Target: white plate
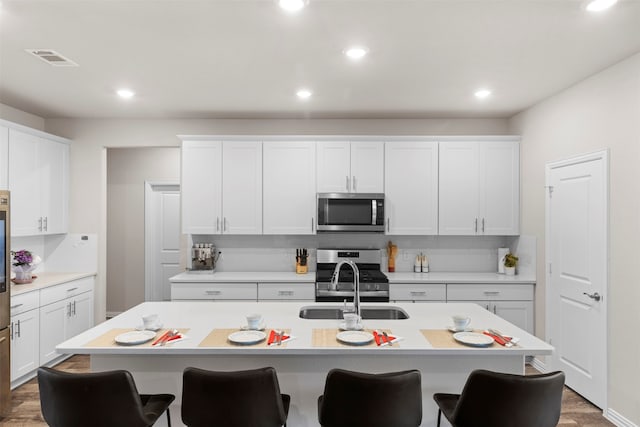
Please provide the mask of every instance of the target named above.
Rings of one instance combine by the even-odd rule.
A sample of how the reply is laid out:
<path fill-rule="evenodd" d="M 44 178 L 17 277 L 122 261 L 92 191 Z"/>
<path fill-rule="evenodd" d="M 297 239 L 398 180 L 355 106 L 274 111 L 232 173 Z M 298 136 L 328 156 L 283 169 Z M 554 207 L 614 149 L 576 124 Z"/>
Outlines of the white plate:
<path fill-rule="evenodd" d="M 339 329 L 342 331 L 350 331 L 348 330 L 356 331 L 360 331 L 365 328 L 364 327 L 363 324 L 359 323 L 361 324 L 356 325 L 356 327 L 352 329 L 348 329 L 345 322 L 341 322 L 339 325 Z"/>
<path fill-rule="evenodd" d="M 336 336 L 337 340 L 346 344 L 355 345 L 364 345 L 370 343 L 374 339 L 373 335 L 369 332 L 357 331 L 345 331 L 339 332 Z"/>
<path fill-rule="evenodd" d="M 489 346 L 493 344 L 494 340 L 493 338 L 484 334 L 472 332 L 458 332 L 453 334 L 453 338 L 457 341 L 467 345 L 478 347 L 484 347 Z"/>
<path fill-rule="evenodd" d="M 145 330 L 141 331 L 132 331 L 121 334 L 115 337 L 116 343 L 123 345 L 135 345 L 144 343 L 149 341 L 156 336 L 156 332 L 152 331 Z"/>
<path fill-rule="evenodd" d="M 263 331 L 249 330 L 241 331 L 235 332 L 229 335 L 228 338 L 229 341 L 236 344 L 247 345 L 258 343 L 266 339 L 266 335 Z"/>
<path fill-rule="evenodd" d="M 473 330 L 473 328 L 469 327 L 467 327 L 463 329 L 457 329 L 453 326 L 447 326 L 447 329 L 452 332 L 472 332 Z"/>

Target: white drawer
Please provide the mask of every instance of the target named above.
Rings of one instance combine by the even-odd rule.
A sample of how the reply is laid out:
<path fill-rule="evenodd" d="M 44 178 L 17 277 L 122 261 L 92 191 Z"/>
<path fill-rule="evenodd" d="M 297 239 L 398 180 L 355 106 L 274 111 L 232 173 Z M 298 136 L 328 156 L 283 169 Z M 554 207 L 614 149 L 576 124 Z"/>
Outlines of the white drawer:
<path fill-rule="evenodd" d="M 389 293 L 390 300 L 395 301 L 446 301 L 446 284 L 417 284 L 413 283 L 409 284 L 397 283 L 391 283 L 390 286 Z"/>
<path fill-rule="evenodd" d="M 93 290 L 94 281 L 93 277 L 89 277 L 67 282 L 62 284 L 41 289 L 40 292 L 40 304 L 43 306 L 83 293 L 88 292 Z"/>
<path fill-rule="evenodd" d="M 257 283 L 173 283 L 171 286 L 171 296 L 172 300 L 248 300 L 257 301 Z"/>
<path fill-rule="evenodd" d="M 516 284 L 449 284 L 447 287 L 447 301 L 480 301 L 484 300 L 491 301 L 507 300 L 514 301 L 529 301 L 534 299 L 534 284 L 524 284 L 520 285 Z"/>
<path fill-rule="evenodd" d="M 10 317 L 39 307 L 39 302 L 40 296 L 38 291 L 34 291 L 32 292 L 27 292 L 10 298 Z"/>
<path fill-rule="evenodd" d="M 258 300 L 300 300 L 315 301 L 315 283 L 258 283 Z"/>

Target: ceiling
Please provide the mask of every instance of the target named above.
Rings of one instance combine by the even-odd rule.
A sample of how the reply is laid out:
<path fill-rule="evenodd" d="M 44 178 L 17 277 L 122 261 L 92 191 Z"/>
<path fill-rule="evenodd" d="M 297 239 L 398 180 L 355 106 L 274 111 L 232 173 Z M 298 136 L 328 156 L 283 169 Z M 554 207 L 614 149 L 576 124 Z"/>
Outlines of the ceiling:
<path fill-rule="evenodd" d="M 584 0 L 310 0 L 306 8 L 296 14 L 284 13 L 273 0 L 4 0 L 0 13 L 0 103 L 46 118 L 378 118 L 508 117 L 640 51 L 640 0 L 622 0 L 610 10 L 596 14 L 586 12 Z M 79 67 L 54 67 L 28 54 L 24 49 L 52 49 L 77 63 Z M 342 52 L 353 43 L 366 46 L 370 53 L 359 62 L 350 61 Z M 114 90 L 127 86 L 137 93 L 128 102 L 119 98 Z M 477 100 L 473 93 L 482 86 L 494 92 L 487 99 Z M 303 86 L 314 94 L 303 102 L 294 93 Z"/>

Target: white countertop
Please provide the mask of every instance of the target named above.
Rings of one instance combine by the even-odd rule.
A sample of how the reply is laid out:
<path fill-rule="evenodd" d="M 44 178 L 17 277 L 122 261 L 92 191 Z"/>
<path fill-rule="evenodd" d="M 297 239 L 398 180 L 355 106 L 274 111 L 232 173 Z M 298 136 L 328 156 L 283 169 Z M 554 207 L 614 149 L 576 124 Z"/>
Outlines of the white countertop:
<path fill-rule="evenodd" d="M 404 320 L 363 320 L 366 329 L 389 329 L 392 334 L 405 338 L 397 347 L 353 347 L 319 348 L 312 345 L 313 329 L 337 328 L 340 320 L 315 320 L 299 318 L 298 314 L 301 306 L 324 306 L 332 304 L 294 302 L 240 302 L 176 301 L 171 302 L 145 302 L 64 342 L 57 347 L 59 353 L 118 355 L 151 354 L 196 355 L 212 354 L 223 355 L 249 355 L 266 354 L 270 355 L 367 354 L 379 354 L 385 352 L 409 355 L 461 355 L 479 354 L 487 356 L 493 354 L 532 355 L 548 355 L 552 353 L 553 347 L 475 304 L 468 303 L 392 304 L 403 308 L 411 318 Z M 505 334 L 521 338 L 518 346 L 509 349 L 495 344 L 490 348 L 434 348 L 422 334 L 419 329 L 444 329 L 451 324 L 451 315 L 461 313 L 471 316 L 472 321 L 470 326 L 476 329 L 496 328 Z M 239 328 L 246 323 L 245 316 L 251 313 L 261 313 L 265 320 L 266 328 L 289 329 L 296 339 L 287 343 L 287 346 L 262 348 L 248 346 L 198 347 L 199 343 L 215 328 Z M 89 342 L 116 328 L 134 328 L 142 323 L 141 316 L 151 313 L 157 313 L 161 322 L 168 328 L 190 328 L 187 334 L 189 339 L 162 347 L 113 346 L 105 347 L 83 347 Z M 363 304 L 363 307 L 386 305 L 382 304 Z"/>
<path fill-rule="evenodd" d="M 480 283 L 529 284 L 536 282 L 535 277 L 528 275 L 522 275 L 508 276 L 504 274 L 481 272 L 433 272 L 427 273 L 397 272 L 393 273 L 383 272 L 389 279 L 390 283 Z M 311 271 L 306 274 L 297 274 L 293 272 L 214 272 L 210 273 L 202 272 L 184 272 L 170 278 L 171 283 L 191 283 L 195 282 L 232 283 L 250 282 L 257 283 L 311 283 L 315 282 L 315 272 Z"/>
<path fill-rule="evenodd" d="M 504 274 L 481 272 L 434 272 L 424 273 L 402 272 L 384 272 L 391 283 L 494 283 L 517 284 L 528 284 L 536 282 L 535 277 L 527 275 L 519 275 L 509 276 Z"/>
<path fill-rule="evenodd" d="M 234 282 L 273 283 L 289 283 L 294 282 L 303 283 L 311 283 L 315 282 L 315 272 L 311 272 L 304 274 L 298 274 L 294 272 L 214 272 L 210 273 L 200 272 L 184 272 L 170 278 L 170 282 L 175 283 L 209 282 L 228 283 Z"/>
<path fill-rule="evenodd" d="M 12 283 L 10 291 L 11 295 L 14 296 L 52 286 L 96 275 L 96 272 L 39 272 L 33 282 L 29 284 L 16 284 Z"/>

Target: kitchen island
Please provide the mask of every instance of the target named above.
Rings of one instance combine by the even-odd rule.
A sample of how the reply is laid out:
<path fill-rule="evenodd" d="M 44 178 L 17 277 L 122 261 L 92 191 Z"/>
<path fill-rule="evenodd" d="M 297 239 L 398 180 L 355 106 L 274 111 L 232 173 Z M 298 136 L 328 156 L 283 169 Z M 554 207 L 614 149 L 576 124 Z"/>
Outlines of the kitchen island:
<path fill-rule="evenodd" d="M 57 346 L 60 353 L 90 354 L 92 371 L 126 369 L 132 372 L 140 393 L 172 393 L 178 396 L 172 407 L 172 421 L 181 426 L 180 407 L 183 368 L 191 366 L 214 370 L 238 370 L 272 366 L 276 369 L 282 392 L 292 395 L 288 426 L 317 426 L 317 397 L 322 394 L 327 372 L 334 367 L 372 373 L 419 369 L 422 374 L 423 402 L 423 426 L 435 426 L 437 410 L 431 396 L 436 392 L 459 392 L 469 373 L 478 368 L 523 374 L 525 357 L 531 355 L 549 355 L 554 350 L 551 346 L 475 304 L 459 303 L 437 304 L 394 304 L 409 313 L 409 320 L 363 320 L 366 330 L 383 329 L 404 339 L 392 346 L 344 346 L 333 340 L 320 342 L 318 336 L 338 333 L 339 320 L 301 319 L 298 312 L 302 306 L 324 306 L 328 304 L 292 302 L 144 302 L 143 303 Z M 471 327 L 478 330 L 494 328 L 508 335 L 520 338 L 518 345 L 507 349 L 495 343 L 489 348 L 466 347 L 454 344 L 449 345 L 427 339 L 427 331 L 444 334 L 453 314 L 464 314 L 471 317 Z M 131 329 L 142 323 L 141 316 L 155 312 L 166 328 L 187 329 L 188 339 L 164 346 L 120 346 L 112 342 L 99 343 L 101 338 L 116 329 Z M 258 312 L 264 316 L 266 332 L 272 329 L 286 329 L 295 339 L 280 346 L 238 346 L 223 342 L 207 341 L 216 330 L 237 330 L 246 323 L 245 315 Z M 363 304 L 363 307 L 378 306 L 385 304 Z M 367 412 L 370 408 L 353 408 Z"/>

